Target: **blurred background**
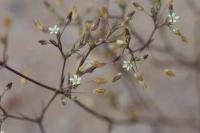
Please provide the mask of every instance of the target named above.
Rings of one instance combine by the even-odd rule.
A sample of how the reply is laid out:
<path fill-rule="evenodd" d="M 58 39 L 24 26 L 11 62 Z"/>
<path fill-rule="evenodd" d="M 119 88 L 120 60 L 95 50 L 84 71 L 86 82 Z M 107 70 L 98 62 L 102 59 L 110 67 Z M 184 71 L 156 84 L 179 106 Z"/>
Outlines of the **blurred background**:
<path fill-rule="evenodd" d="M 107 115 L 115 119 L 124 119 L 132 117 L 134 115 L 152 117 L 152 121 L 130 123 L 121 125 L 115 125 L 110 132 L 115 133 L 132 133 L 136 132 L 143 133 L 200 133 L 200 48 L 199 44 L 200 38 L 200 4 L 199 0 L 174 0 L 174 7 L 177 14 L 181 19 L 176 25 L 188 39 L 188 43 L 184 43 L 167 28 L 157 31 L 150 49 L 143 52 L 150 55 L 147 61 L 140 67 L 140 71 L 143 75 L 148 88 L 144 90 L 138 83 L 134 81 L 131 75 L 122 69 L 120 64 L 115 65 L 111 64 L 100 70 L 95 71 L 94 74 L 88 76 L 83 80 L 84 84 L 79 87 L 79 91 L 84 91 L 88 92 L 100 86 L 101 87 L 107 88 L 108 92 L 104 95 L 100 95 L 89 93 L 81 94 L 77 94 L 79 100 L 84 104 L 102 114 Z M 41 20 L 46 26 L 51 26 L 57 23 L 57 19 L 55 15 L 51 14 L 44 5 L 42 0 L 0 0 L 0 20 L 3 20 L 5 16 L 10 16 L 13 20 L 13 27 L 9 34 L 8 61 L 8 65 L 23 73 L 25 73 L 43 83 L 56 87 L 59 85 L 59 81 L 62 63 L 62 58 L 59 53 L 54 47 L 48 46 L 41 46 L 37 40 L 52 38 L 52 36 L 44 34 L 37 30 L 33 24 L 33 20 Z M 45 115 L 44 124 L 47 133 L 108 133 L 108 124 L 94 117 L 72 102 L 68 100 L 64 107 L 59 96 L 53 103 Z M 0 69 L 0 85 L 2 92 L 8 82 L 13 82 L 13 88 L 4 98 L 2 103 L 9 113 L 17 115 L 21 113 L 34 118 L 39 115 L 42 109 L 42 103 L 46 104 L 53 94 L 30 82 L 24 83 L 23 79 L 4 69 Z M 108 4 L 109 13 L 114 16 L 119 15 L 122 13 L 114 0 L 65 0 L 64 5 L 60 5 L 59 0 L 49 0 L 61 15 L 66 16 L 75 4 L 78 11 L 83 19 L 93 19 L 94 11 L 87 15 L 86 11 L 89 6 L 98 9 L 103 5 Z M 5 133 L 40 133 L 39 127 L 33 123 L 10 119 L 3 122 L 3 129 Z M 143 13 L 137 12 L 132 23 L 134 30 L 146 40 L 151 32 L 153 26 L 151 20 Z M 78 39 L 79 29 L 75 26 L 69 26 L 64 34 L 63 40 L 66 51 Z M 96 84 L 91 80 L 98 75 L 109 79 L 119 71 L 123 72 L 123 78 L 114 84 L 110 83 L 105 85 Z M 105 61 L 108 60 L 102 54 L 104 48 L 100 48 L 89 58 L 100 58 Z M 163 70 L 167 68 L 171 69 L 176 73 L 176 77 L 170 78 L 163 75 Z M 138 0 L 148 11 L 152 6 L 152 0 Z M 67 62 L 66 70 L 72 72 L 77 64 L 72 61 Z M 133 8 L 132 1 L 128 1 L 127 13 Z M 5 31 L 1 24 L 0 29 L 1 36 Z M 0 46 L 0 53 L 2 54 L 4 46 Z M 140 45 L 136 38 L 134 41 Z"/>

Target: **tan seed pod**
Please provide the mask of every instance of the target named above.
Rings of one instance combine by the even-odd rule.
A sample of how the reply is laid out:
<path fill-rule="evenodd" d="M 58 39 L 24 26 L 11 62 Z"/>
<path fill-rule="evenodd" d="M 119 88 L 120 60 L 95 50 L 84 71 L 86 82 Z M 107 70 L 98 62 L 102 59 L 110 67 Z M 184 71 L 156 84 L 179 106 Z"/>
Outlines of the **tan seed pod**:
<path fill-rule="evenodd" d="M 12 27 L 12 23 L 13 23 L 11 18 L 8 16 L 6 16 L 3 21 L 3 23 L 4 27 L 8 30 Z"/>
<path fill-rule="evenodd" d="M 93 60 L 91 64 L 97 68 L 103 67 L 105 64 L 104 62 L 96 61 L 98 60 Z"/>
<path fill-rule="evenodd" d="M 105 6 L 103 6 L 100 10 L 100 15 L 103 19 L 107 19 L 109 14 L 108 11 L 107 7 Z"/>
<path fill-rule="evenodd" d="M 47 32 L 47 28 L 45 28 L 44 24 L 42 22 L 38 20 L 33 20 L 35 27 L 39 30 L 43 32 Z"/>
<path fill-rule="evenodd" d="M 134 73 L 134 79 L 138 80 L 139 81 L 144 81 L 144 80 L 143 76 L 139 73 Z"/>
<path fill-rule="evenodd" d="M 137 2 L 133 2 L 133 5 L 137 10 L 144 11 L 144 7 L 142 6 L 138 3 Z"/>
<path fill-rule="evenodd" d="M 182 35 L 181 37 L 181 41 L 185 43 L 188 43 L 188 41 L 187 37 Z"/>
<path fill-rule="evenodd" d="M 108 91 L 107 90 L 103 88 L 96 88 L 98 89 L 94 89 L 93 92 L 93 93 L 104 94 Z"/>
<path fill-rule="evenodd" d="M 96 77 L 95 82 L 98 84 L 104 84 L 108 82 L 107 80 L 101 77 Z"/>
<path fill-rule="evenodd" d="M 164 75 L 170 77 L 175 77 L 177 75 L 170 69 L 164 69 Z"/>

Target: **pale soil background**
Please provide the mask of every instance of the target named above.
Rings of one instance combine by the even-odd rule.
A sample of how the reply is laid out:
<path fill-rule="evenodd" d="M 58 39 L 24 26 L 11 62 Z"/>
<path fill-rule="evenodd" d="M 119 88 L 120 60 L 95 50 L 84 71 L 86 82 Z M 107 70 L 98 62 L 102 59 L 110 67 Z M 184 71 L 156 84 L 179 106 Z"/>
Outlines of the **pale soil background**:
<path fill-rule="evenodd" d="M 175 118 L 194 118 L 198 119 L 200 114 L 199 106 L 200 72 L 194 69 L 194 66 L 179 63 L 174 57 L 164 52 L 158 52 L 152 51 L 153 55 L 149 59 L 143 66 L 141 70 L 149 87 L 147 91 L 143 91 L 134 81 L 124 78 L 115 85 L 111 84 L 103 86 L 118 94 L 117 103 L 116 107 L 110 107 L 107 97 L 90 94 L 79 95 L 79 99 L 84 103 L 99 112 L 113 117 L 122 118 L 126 117 L 127 110 L 132 110 L 141 102 L 137 92 L 145 100 L 159 107 L 162 113 Z M 42 0 L 0 0 L 0 21 L 7 15 L 12 17 L 14 21 L 13 29 L 11 31 L 9 39 L 9 48 L 8 52 L 9 58 L 8 64 L 17 70 L 21 72 L 28 70 L 31 76 L 37 80 L 55 87 L 59 85 L 59 81 L 62 63 L 61 56 L 55 48 L 49 46 L 45 47 L 38 44 L 38 40 L 42 38 L 47 38 L 51 37 L 42 34 L 33 26 L 33 19 L 37 19 L 42 20 L 45 24 L 50 26 L 56 24 L 56 18 L 46 10 Z M 200 51 L 199 43 L 200 37 L 200 12 L 194 11 L 195 9 L 191 7 L 193 2 L 196 7 L 200 9 L 200 0 L 174 0 L 176 13 L 181 17 L 180 21 L 176 24 L 188 38 L 189 44 L 184 44 L 167 30 L 157 32 L 153 45 L 163 46 L 163 44 L 172 45 L 178 55 L 182 59 L 190 62 L 196 59 L 200 60 L 197 56 Z M 57 99 L 48 111 L 45 117 L 44 123 L 47 133 L 107 133 L 107 124 L 95 118 L 73 103 L 69 101 L 66 106 L 61 105 L 60 98 Z M 17 114 L 20 112 L 32 117 L 36 116 L 40 113 L 42 105 L 42 100 L 46 103 L 52 94 L 29 82 L 26 86 L 22 86 L 20 82 L 21 78 L 4 69 L 0 70 L 0 84 L 1 90 L 4 89 L 6 84 L 11 81 L 14 83 L 13 88 L 3 100 L 4 106 L 8 109 L 10 113 Z M 164 125 L 151 125 L 152 124 L 131 124 L 123 126 L 114 126 L 112 133 L 200 133 L 198 129 L 186 127 L 176 127 Z M 37 125 L 31 123 L 8 119 L 2 126 L 6 133 L 39 133 L 40 131 Z M 134 22 L 136 30 L 142 35 L 147 38 L 152 28 L 149 20 L 142 13 L 138 13 Z M 89 0 L 65 0 L 65 8 L 58 10 L 61 14 L 66 15 L 74 4 L 78 6 L 78 11 L 82 14 L 87 7 Z M 78 31 L 77 28 L 71 27 L 66 30 L 64 41 L 67 47 L 76 40 Z M 110 65 L 103 70 L 95 72 L 96 75 L 105 75 L 109 77 L 107 73 L 112 74 L 117 70 L 121 70 L 120 66 L 114 66 Z M 164 77 L 162 72 L 164 68 L 172 68 L 177 75 L 174 79 Z M 90 82 L 92 76 L 85 80 L 89 85 L 85 85 L 79 88 L 81 91 L 90 90 L 98 86 Z M 103 4 L 103 0 L 91 0 L 95 7 L 99 8 Z M 111 13 L 116 15 L 120 13 L 116 6 L 111 4 Z M 156 112 L 152 104 L 152 109 L 144 112 L 153 116 Z M 149 9 L 149 0 L 139 0 Z M 68 70 L 72 70 L 73 64 L 67 64 Z M 5 33 L 1 25 L 0 34 Z M 56 5 L 55 0 L 50 1 Z M 163 35 L 166 40 L 162 40 Z M 2 45 L 0 48 L 2 54 Z M 85 15 L 84 16 L 89 18 L 89 16 Z"/>

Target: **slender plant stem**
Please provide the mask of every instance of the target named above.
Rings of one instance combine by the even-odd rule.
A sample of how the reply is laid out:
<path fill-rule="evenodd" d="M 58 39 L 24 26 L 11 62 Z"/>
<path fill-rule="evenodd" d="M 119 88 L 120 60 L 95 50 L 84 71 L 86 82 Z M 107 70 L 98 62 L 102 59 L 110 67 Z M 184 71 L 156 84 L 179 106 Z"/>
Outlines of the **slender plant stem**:
<path fill-rule="evenodd" d="M 4 67 L 11 72 L 29 81 L 33 83 L 46 89 L 52 91 L 60 93 L 62 93 L 64 92 L 53 87 L 51 87 L 42 83 L 35 80 L 19 72 L 11 67 L 7 65 L 4 66 Z M 3 65 L 3 62 L 0 62 L 0 65 Z"/>
<path fill-rule="evenodd" d="M 59 86 L 61 90 L 63 89 L 63 85 L 65 77 L 64 75 L 65 69 L 67 59 L 66 56 L 63 60 L 62 70 L 61 75 L 60 82 L 60 86 Z"/>

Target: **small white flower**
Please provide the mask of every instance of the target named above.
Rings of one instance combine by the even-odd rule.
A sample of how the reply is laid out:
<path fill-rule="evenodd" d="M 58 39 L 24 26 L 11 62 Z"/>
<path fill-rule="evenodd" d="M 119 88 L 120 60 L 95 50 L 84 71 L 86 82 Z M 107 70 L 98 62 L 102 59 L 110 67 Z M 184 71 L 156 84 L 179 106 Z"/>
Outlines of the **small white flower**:
<path fill-rule="evenodd" d="M 177 34 L 178 30 L 177 28 L 173 28 L 172 30 L 175 34 L 176 32 Z"/>
<path fill-rule="evenodd" d="M 132 62 L 130 60 L 126 61 L 127 60 L 123 61 L 123 66 L 122 67 L 128 71 L 131 70 L 131 69 L 133 66 Z"/>
<path fill-rule="evenodd" d="M 173 13 L 169 13 L 168 16 L 168 22 L 171 23 L 176 23 L 177 21 L 180 17 L 181 16 L 177 16 L 175 12 L 171 12 Z"/>
<path fill-rule="evenodd" d="M 50 34 L 57 34 L 59 32 L 60 28 L 56 25 L 53 26 L 55 27 L 49 27 Z"/>
<path fill-rule="evenodd" d="M 81 76 L 80 78 L 77 74 L 74 74 L 70 79 L 70 80 L 73 86 L 74 85 L 79 85 L 81 80 Z"/>

